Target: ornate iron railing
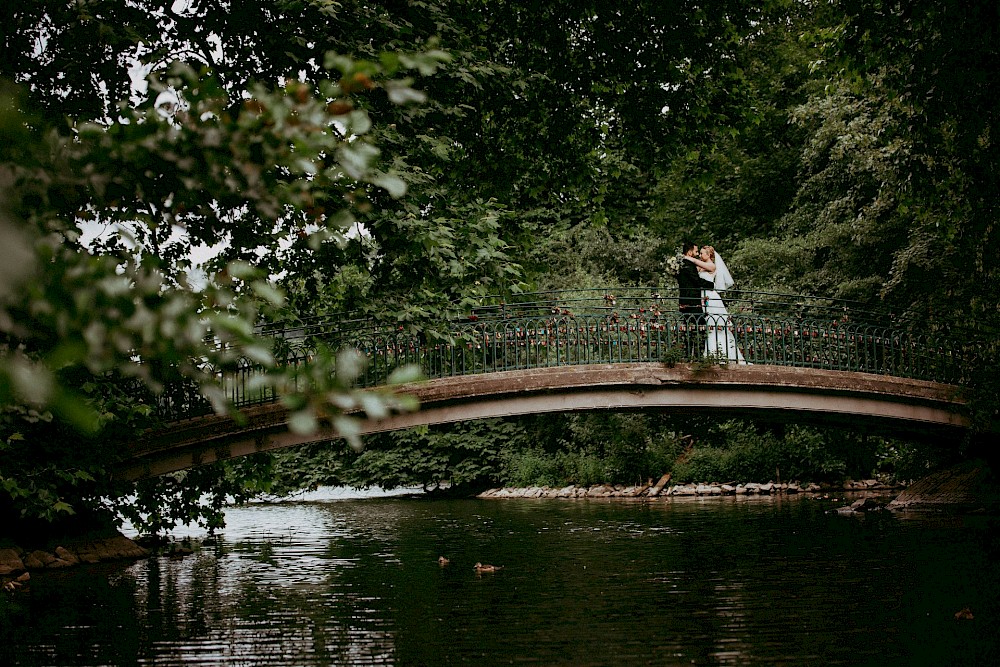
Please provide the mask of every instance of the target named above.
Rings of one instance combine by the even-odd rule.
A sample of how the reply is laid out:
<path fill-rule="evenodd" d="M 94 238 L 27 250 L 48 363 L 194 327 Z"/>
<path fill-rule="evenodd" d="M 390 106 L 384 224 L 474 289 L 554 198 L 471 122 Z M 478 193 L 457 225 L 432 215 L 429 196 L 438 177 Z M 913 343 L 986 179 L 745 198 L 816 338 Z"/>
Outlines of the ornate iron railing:
<path fill-rule="evenodd" d="M 640 362 L 730 364 L 747 363 L 862 372 L 955 384 L 963 383 L 966 355 L 956 340 L 945 334 L 902 326 L 888 313 L 867 310 L 842 300 L 767 293 L 727 292 L 728 321 L 683 315 L 677 310 L 676 290 L 620 288 L 612 290 L 578 290 L 486 298 L 460 319 L 411 329 L 360 318 L 320 319 L 261 329 L 275 340 L 275 349 L 283 365 L 305 366 L 320 344 L 336 349 L 353 347 L 367 358 L 366 368 L 356 384 L 367 387 L 384 385 L 395 368 L 415 364 L 426 378 L 489 373 L 511 370 L 583 364 Z M 237 408 L 276 400 L 273 390 L 254 381 L 262 370 L 249 360 L 241 360 L 234 369 L 218 375 L 229 399 Z M 190 388 L 170 387 L 156 400 L 162 417 L 169 421 L 209 413 L 209 405 Z M 732 339 L 739 356 L 691 354 L 685 341 L 692 335 L 716 338 L 722 351 Z"/>

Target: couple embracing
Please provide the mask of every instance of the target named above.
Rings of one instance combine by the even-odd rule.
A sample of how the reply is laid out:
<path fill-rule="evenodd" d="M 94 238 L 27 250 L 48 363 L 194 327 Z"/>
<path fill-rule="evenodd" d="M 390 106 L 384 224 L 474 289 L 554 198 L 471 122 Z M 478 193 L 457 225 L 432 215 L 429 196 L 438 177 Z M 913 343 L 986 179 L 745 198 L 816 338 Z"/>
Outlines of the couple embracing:
<path fill-rule="evenodd" d="M 735 284 L 721 256 L 717 254 L 712 246 L 700 247 L 686 240 L 682 247 L 683 256 L 677 276 L 679 291 L 679 309 L 686 323 L 685 338 L 687 357 L 693 359 L 708 356 L 739 364 L 747 363 L 737 346 L 728 311 L 720 295 Z"/>

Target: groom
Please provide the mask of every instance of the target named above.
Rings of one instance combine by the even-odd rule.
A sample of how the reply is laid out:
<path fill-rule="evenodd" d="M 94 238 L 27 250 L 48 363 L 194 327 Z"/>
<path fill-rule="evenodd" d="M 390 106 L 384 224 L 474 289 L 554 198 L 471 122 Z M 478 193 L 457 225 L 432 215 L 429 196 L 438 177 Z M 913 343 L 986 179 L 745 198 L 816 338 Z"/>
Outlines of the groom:
<path fill-rule="evenodd" d="M 676 276 L 679 290 L 679 309 L 684 327 L 684 340 L 687 359 L 693 360 L 703 356 L 707 334 L 705 327 L 705 314 L 702 295 L 702 289 L 714 289 L 713 281 L 702 278 L 698 275 L 698 268 L 692 261 L 682 260 L 680 269 Z M 699 246 L 686 240 L 682 245 L 682 255 L 689 257 L 698 257 Z"/>

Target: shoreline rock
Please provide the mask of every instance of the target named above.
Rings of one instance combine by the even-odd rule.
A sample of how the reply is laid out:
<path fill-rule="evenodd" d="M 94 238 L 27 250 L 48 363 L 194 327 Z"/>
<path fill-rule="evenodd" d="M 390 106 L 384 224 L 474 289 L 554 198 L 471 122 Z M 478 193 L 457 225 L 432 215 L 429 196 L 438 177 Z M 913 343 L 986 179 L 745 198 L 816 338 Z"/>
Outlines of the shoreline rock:
<path fill-rule="evenodd" d="M 153 553 L 120 533 L 99 538 L 68 540 L 51 550 L 43 549 L 34 549 L 29 552 L 18 546 L 0 547 L 0 587 L 8 591 L 14 591 L 29 580 L 31 572 L 51 570 L 109 561 L 136 560 L 148 557 Z"/>
<path fill-rule="evenodd" d="M 666 475 L 656 483 L 631 486 L 601 484 L 589 486 L 571 485 L 557 488 L 545 486 L 537 487 L 502 487 L 490 489 L 477 494 L 477 498 L 653 498 L 688 497 L 757 496 L 836 493 L 841 492 L 865 491 L 886 493 L 906 488 L 903 484 L 888 485 L 876 480 L 849 480 L 843 484 L 823 485 L 813 483 L 805 484 L 795 481 L 778 483 L 771 481 L 764 483 L 710 483 L 667 485 L 670 476 Z"/>

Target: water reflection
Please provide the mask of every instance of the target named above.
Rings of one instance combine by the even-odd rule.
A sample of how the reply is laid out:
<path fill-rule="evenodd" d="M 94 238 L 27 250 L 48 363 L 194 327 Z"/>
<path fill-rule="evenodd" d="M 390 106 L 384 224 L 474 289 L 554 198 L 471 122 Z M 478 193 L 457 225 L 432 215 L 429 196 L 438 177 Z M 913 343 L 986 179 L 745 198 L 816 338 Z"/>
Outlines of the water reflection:
<path fill-rule="evenodd" d="M 946 520 L 873 515 L 860 519 L 829 514 L 830 503 L 806 500 L 632 502 L 577 500 L 438 501 L 403 499 L 310 501 L 250 506 L 231 511 L 227 528 L 217 542 L 182 560 L 156 558 L 117 568 L 91 568 L 37 577 L 19 609 L 7 610 L 0 636 L 8 663 L 28 665 L 109 664 L 224 665 L 671 664 L 905 664 L 932 658 L 947 664 L 987 664 L 997 658 L 998 642 L 988 630 L 997 622 L 998 544 L 993 518 Z M 477 575 L 471 566 L 478 561 L 505 566 L 500 572 Z M 969 605 L 976 620 L 956 622 L 954 612 Z M 448 567 L 437 564 L 440 554 L 451 558 Z"/>

